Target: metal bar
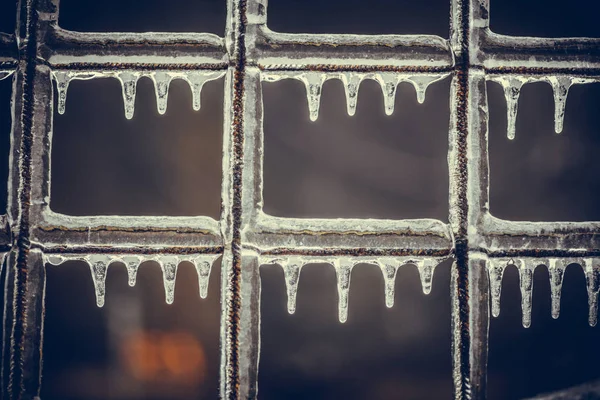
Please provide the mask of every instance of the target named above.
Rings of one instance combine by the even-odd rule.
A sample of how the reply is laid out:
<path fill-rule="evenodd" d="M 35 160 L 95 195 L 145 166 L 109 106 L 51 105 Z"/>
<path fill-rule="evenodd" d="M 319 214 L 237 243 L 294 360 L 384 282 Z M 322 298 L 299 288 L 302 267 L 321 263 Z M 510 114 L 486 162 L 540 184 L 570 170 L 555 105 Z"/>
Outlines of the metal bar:
<path fill-rule="evenodd" d="M 451 177 L 450 194 L 450 222 L 454 236 L 455 248 L 455 260 L 452 270 L 452 343 L 455 395 L 455 399 L 484 399 L 486 395 L 487 335 L 489 323 L 485 261 L 478 260 L 475 254 L 471 252 L 470 241 L 474 235 L 472 231 L 479 218 L 479 196 L 484 187 L 477 165 L 478 160 L 487 157 L 486 148 L 475 145 L 486 133 L 477 123 L 477 113 L 482 89 L 485 99 L 485 79 L 482 73 L 474 70 L 471 63 L 479 41 L 477 28 L 486 17 L 485 10 L 485 2 L 474 0 L 454 0 L 452 4 L 451 45 L 455 53 L 456 69 L 451 88 L 451 113 L 449 165 Z"/>
<path fill-rule="evenodd" d="M 7 317 L 12 315 L 12 320 L 4 327 L 10 329 L 10 334 L 5 331 L 5 339 L 10 338 L 5 356 L 8 361 L 8 371 L 4 371 L 5 381 L 3 392 L 6 399 L 30 399 L 39 395 L 40 387 L 42 329 L 43 317 L 43 298 L 45 282 L 40 252 L 30 251 L 30 232 L 29 207 L 31 203 L 32 157 L 34 142 L 34 122 L 40 123 L 44 113 L 37 114 L 36 107 L 44 107 L 35 102 L 36 93 L 42 84 L 43 75 L 38 68 L 38 41 L 42 34 L 38 30 L 38 16 L 42 10 L 37 0 L 21 0 L 19 3 L 17 29 L 20 45 L 20 59 L 13 96 L 17 118 L 13 122 L 12 149 L 9 184 L 9 217 L 14 222 L 15 246 L 10 257 L 7 272 L 7 286 L 12 286 L 6 305 Z"/>
<path fill-rule="evenodd" d="M 44 49 L 44 58 L 53 66 L 59 66 L 63 68 L 80 68 L 85 65 L 126 65 L 133 66 L 141 64 L 188 65 L 198 68 L 213 69 L 229 64 L 228 56 L 223 39 L 213 34 L 193 33 L 176 34 L 172 33 L 84 33 L 67 31 L 57 27 L 51 31 L 47 45 Z"/>
<path fill-rule="evenodd" d="M 223 189 L 225 213 L 222 219 L 227 225 L 224 229 L 225 250 L 223 258 L 222 279 L 222 321 L 221 336 L 222 350 L 221 373 L 221 398 L 233 400 L 243 398 L 249 394 L 249 387 L 241 385 L 245 368 L 244 360 L 241 356 L 241 341 L 246 337 L 241 324 L 243 283 L 242 270 L 242 240 L 241 236 L 242 216 L 242 184 L 244 144 L 244 108 L 246 61 L 246 0 L 228 0 L 226 41 L 232 66 L 226 76 L 226 111 L 230 115 L 224 120 L 231 125 L 224 129 L 225 140 L 224 165 L 227 169 L 228 181 Z"/>

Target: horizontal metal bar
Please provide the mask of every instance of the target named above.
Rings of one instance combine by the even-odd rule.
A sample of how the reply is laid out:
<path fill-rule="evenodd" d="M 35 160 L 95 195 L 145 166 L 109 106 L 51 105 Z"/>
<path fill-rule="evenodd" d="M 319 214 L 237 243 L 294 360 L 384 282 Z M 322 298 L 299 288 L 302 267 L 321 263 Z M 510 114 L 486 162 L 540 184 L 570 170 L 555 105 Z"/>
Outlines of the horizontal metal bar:
<path fill-rule="evenodd" d="M 59 65 L 63 67 L 74 65 L 80 68 L 85 64 L 96 64 L 100 65 L 123 64 L 134 65 L 143 64 L 147 65 L 160 64 L 167 65 L 176 64 L 183 65 L 188 64 L 197 66 L 208 65 L 221 65 L 229 63 L 224 39 L 212 34 L 202 33 L 197 34 L 155 33 L 85 33 L 68 31 L 57 27 L 49 36 L 44 53 L 44 57 L 52 66 Z"/>
<path fill-rule="evenodd" d="M 188 254 L 223 254 L 223 246 L 211 247 L 190 246 L 186 247 L 182 246 L 176 247 L 142 246 L 118 246 L 113 245 L 101 246 L 82 246 L 78 245 L 48 246 L 38 245 L 34 243 L 32 247 L 41 249 L 46 254 L 135 254 L 145 255 L 164 254 L 177 254 L 181 255 Z"/>
<path fill-rule="evenodd" d="M 453 240 L 448 226 L 440 221 L 430 219 L 393 221 L 389 220 L 361 219 L 303 219 L 274 217 L 259 213 L 257 218 L 252 222 L 253 230 L 243 230 L 244 241 L 264 251 L 278 248 L 289 249 L 315 249 L 338 248 L 342 249 L 365 248 L 378 248 L 384 251 L 392 249 L 406 249 L 418 251 L 426 249 L 439 250 L 449 250 L 453 248 Z"/>
<path fill-rule="evenodd" d="M 514 37 L 502 35 L 488 31 L 482 37 L 479 51 L 475 63 L 488 69 L 500 69 L 505 68 L 529 70 L 534 69 L 562 69 L 574 72 L 585 70 L 600 70 L 600 38 L 550 38 Z"/>
<path fill-rule="evenodd" d="M 317 65 L 342 67 L 347 66 L 362 65 L 370 67 L 383 66 L 401 68 L 411 67 L 432 68 L 447 68 L 455 65 L 448 41 L 440 37 L 431 35 L 334 35 L 312 34 L 289 34 L 273 32 L 263 25 L 252 27 L 257 30 L 257 40 L 248 53 L 249 62 L 257 65 L 263 69 L 291 68 L 308 69 Z"/>
<path fill-rule="evenodd" d="M 263 251 L 259 254 L 266 256 L 305 256 L 326 257 L 330 256 L 335 257 L 383 257 L 387 256 L 410 257 L 449 257 L 453 255 L 452 250 L 448 249 L 391 249 L 369 248 L 304 248 L 300 249 L 291 247 L 292 248 L 274 248 Z"/>
<path fill-rule="evenodd" d="M 35 222 L 31 240 L 47 246 L 62 245 L 78 245 L 95 246 L 127 244 L 133 246 L 196 246 L 209 247 L 222 246 L 222 241 L 219 222 L 209 217 L 166 217 L 144 216 L 140 217 L 122 216 L 108 216 L 74 217 L 50 212 L 46 212 Z"/>
<path fill-rule="evenodd" d="M 564 253 L 585 252 L 590 253 L 600 251 L 600 222 L 524 222 L 508 221 L 496 218 L 486 213 L 482 220 L 477 241 L 474 246 L 485 250 L 489 253 L 499 252 L 532 252 L 532 254 L 542 253 L 546 251 L 555 251 L 560 254 Z"/>
<path fill-rule="evenodd" d="M 511 249 L 509 250 L 498 250 L 485 252 L 489 258 L 565 258 L 575 258 L 596 257 L 600 256 L 600 250 L 596 249 L 589 250 L 583 249 L 569 249 L 565 250 L 553 249 Z"/>

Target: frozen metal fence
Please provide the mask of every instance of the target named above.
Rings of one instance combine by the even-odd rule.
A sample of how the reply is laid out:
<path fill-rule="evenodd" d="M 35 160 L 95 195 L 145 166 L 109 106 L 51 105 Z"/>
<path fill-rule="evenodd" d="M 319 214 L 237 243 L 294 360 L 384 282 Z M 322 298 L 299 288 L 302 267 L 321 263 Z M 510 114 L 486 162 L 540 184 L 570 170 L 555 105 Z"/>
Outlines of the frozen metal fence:
<path fill-rule="evenodd" d="M 346 320 L 352 266 L 364 262 L 379 265 L 385 278 L 386 304 L 392 307 L 395 276 L 399 267 L 407 262 L 418 266 L 425 293 L 429 291 L 434 268 L 441 261 L 452 258 L 454 396 L 460 399 L 485 398 L 490 293 L 492 314 L 498 314 L 502 273 L 508 264 L 515 264 L 520 271 L 524 326 L 530 325 L 532 272 L 539 263 L 549 267 L 552 292 L 552 316 L 558 317 L 564 266 L 576 262 L 584 268 L 589 296 L 590 324 L 596 323 L 600 268 L 600 222 L 511 222 L 492 217 L 488 208 L 488 149 L 486 80 L 503 86 L 508 106 L 508 138 L 513 138 L 520 87 L 532 81 L 547 81 L 554 89 L 556 131 L 560 133 L 569 86 L 600 80 L 600 40 L 584 38 L 548 39 L 503 36 L 489 31 L 489 0 L 451 0 L 450 40 L 430 35 L 340 35 L 275 33 L 267 28 L 267 0 L 229 0 L 225 37 L 202 33 L 82 33 L 66 31 L 58 26 L 59 0 L 19 0 L 16 35 L 0 34 L 0 78 L 13 77 L 13 90 L 8 215 L 0 219 L 0 253 L 6 256 L 7 276 L 2 370 L 5 399 L 29 399 L 39 396 L 44 306 L 45 263 L 59 264 L 68 259 L 86 260 L 93 276 L 98 306 L 103 304 L 106 270 L 111 262 L 125 262 L 133 286 L 139 262 L 156 259 L 163 271 L 167 302 L 172 301 L 177 267 L 181 261 L 192 261 L 198 270 L 201 296 L 205 296 L 211 264 L 222 256 L 221 397 L 229 399 L 256 398 L 260 333 L 260 264 L 279 263 L 285 271 L 289 311 L 293 313 L 301 266 L 311 262 L 328 262 L 337 269 L 340 321 Z M 318 117 L 321 88 L 327 79 L 339 79 L 344 83 L 349 115 L 355 112 L 358 88 L 363 79 L 373 79 L 381 85 L 387 114 L 392 113 L 396 88 L 403 80 L 413 83 L 419 100 L 423 102 L 427 85 L 451 75 L 451 115 L 448 159 L 450 175 L 449 224 L 434 220 L 293 219 L 269 216 L 262 212 L 263 111 L 261 84 L 282 79 L 296 79 L 305 83 L 311 120 Z M 55 81 L 59 113 L 64 112 L 69 82 L 75 79 L 116 78 L 122 83 L 125 116 L 133 117 L 137 79 L 148 75 L 155 83 L 158 111 L 165 113 L 169 84 L 174 78 L 188 81 L 193 94 L 193 107 L 198 110 L 203 83 L 225 76 L 225 102 L 222 198 L 222 214 L 219 221 L 206 217 L 71 217 L 50 210 L 50 159 Z"/>

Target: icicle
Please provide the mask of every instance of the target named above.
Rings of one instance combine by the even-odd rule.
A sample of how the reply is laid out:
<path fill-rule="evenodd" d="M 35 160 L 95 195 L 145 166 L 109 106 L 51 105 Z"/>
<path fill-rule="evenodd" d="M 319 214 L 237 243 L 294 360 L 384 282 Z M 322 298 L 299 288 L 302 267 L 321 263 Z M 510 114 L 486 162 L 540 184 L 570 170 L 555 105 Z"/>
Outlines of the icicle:
<path fill-rule="evenodd" d="M 105 291 L 106 293 L 105 284 L 106 280 L 107 268 L 110 262 L 110 257 L 103 255 L 93 255 L 86 258 L 91 271 L 96 297 L 97 307 L 103 307 L 105 300 Z"/>
<path fill-rule="evenodd" d="M 132 119 L 134 114 L 135 106 L 136 88 L 139 77 L 139 73 L 127 72 L 121 72 L 118 76 L 122 86 L 122 91 L 124 103 L 125 115 L 127 119 Z"/>
<path fill-rule="evenodd" d="M 287 309 L 290 314 L 294 314 L 296 309 L 296 302 L 298 287 L 300 273 L 303 266 L 304 265 L 301 259 L 297 257 L 291 257 L 287 260 L 281 262 L 284 273 L 286 286 L 287 296 Z"/>
<path fill-rule="evenodd" d="M 71 80 L 71 72 L 54 72 L 54 77 L 56 81 L 57 85 L 58 99 L 58 106 L 57 110 L 60 115 L 64 114 L 66 109 L 66 103 L 68 87 Z"/>
<path fill-rule="evenodd" d="M 172 304 L 174 300 L 175 283 L 178 265 L 179 261 L 178 257 L 174 256 L 164 256 L 160 257 L 158 261 L 163 273 L 163 281 L 165 290 L 166 302 L 168 304 Z"/>
<path fill-rule="evenodd" d="M 354 265 L 351 261 L 340 259 L 334 261 L 334 266 L 336 270 L 338 295 L 338 311 L 339 321 L 344 324 L 347 320 L 348 313 L 349 293 L 351 272 Z"/>
<path fill-rule="evenodd" d="M 395 282 L 400 263 L 396 260 L 387 259 L 379 261 L 379 265 L 382 271 L 384 279 L 385 289 L 385 303 L 388 308 L 393 307 L 395 299 Z"/>
<path fill-rule="evenodd" d="M 420 104 L 423 104 L 425 100 L 426 91 L 430 84 L 431 84 L 445 78 L 445 75 L 440 76 L 438 75 L 424 75 L 418 74 L 420 75 L 414 75 L 409 78 L 409 80 L 413 85 L 416 91 L 417 99 Z"/>
<path fill-rule="evenodd" d="M 506 260 L 498 259 L 489 259 L 489 271 L 490 287 L 492 310 L 492 314 L 494 317 L 498 317 L 500 313 L 500 308 L 501 286 L 503 274 L 507 263 Z"/>
<path fill-rule="evenodd" d="M 306 73 L 308 74 L 303 74 L 298 78 L 303 81 L 306 87 L 309 111 L 311 121 L 316 121 L 318 117 L 322 87 L 323 84 L 327 78 L 325 74 L 319 73 Z"/>
<path fill-rule="evenodd" d="M 154 81 L 156 98 L 157 102 L 157 107 L 158 113 L 162 115 L 166 112 L 167 108 L 169 87 L 173 77 L 167 72 L 160 71 L 152 74 L 152 80 Z"/>
<path fill-rule="evenodd" d="M 432 283 L 434 271 L 440 260 L 434 259 L 426 259 L 414 262 L 418 269 L 422 285 L 423 293 L 426 295 L 430 294 L 432 287 Z"/>
<path fill-rule="evenodd" d="M 186 75 L 186 80 L 190 86 L 192 93 L 192 98 L 193 110 L 199 111 L 201 107 L 201 93 L 203 86 L 210 78 L 201 72 L 193 72 Z"/>
<path fill-rule="evenodd" d="M 588 297 L 589 315 L 588 319 L 589 325 L 593 327 L 597 325 L 598 311 L 598 296 L 600 288 L 600 268 L 599 261 L 594 259 L 586 259 L 583 265 L 586 277 L 586 282 Z"/>
<path fill-rule="evenodd" d="M 507 135 L 508 139 L 513 140 L 516 134 L 516 120 L 518 109 L 518 101 L 523 84 L 526 82 L 524 78 L 509 77 L 507 78 L 503 78 L 499 81 L 503 87 L 507 106 Z"/>
<path fill-rule="evenodd" d="M 193 262 L 197 271 L 199 287 L 199 294 L 202 299 L 206 299 L 208 294 L 208 289 L 212 265 L 216 257 L 211 255 L 209 256 L 203 256 L 196 258 Z"/>
<path fill-rule="evenodd" d="M 384 106 L 386 115 L 392 115 L 394 111 L 395 104 L 396 92 L 399 81 L 398 76 L 392 73 L 383 73 L 378 77 L 378 81 L 382 89 L 383 94 L 384 98 Z"/>
<path fill-rule="evenodd" d="M 552 318 L 557 319 L 560 313 L 560 302 L 563 279 L 564 274 L 565 266 L 562 260 L 554 259 L 550 259 L 548 265 L 549 274 L 550 278 L 551 298 L 551 310 Z"/>
<path fill-rule="evenodd" d="M 563 124 L 567 97 L 569 89 L 572 84 L 572 78 L 563 76 L 553 77 L 548 78 L 548 80 L 552 86 L 554 94 L 555 108 L 555 133 L 561 133 L 563 129 Z"/>
<path fill-rule="evenodd" d="M 520 260 L 515 263 L 519 271 L 521 297 L 522 317 L 522 324 L 525 328 L 529 328 L 531 325 L 532 301 L 533 287 L 533 277 L 534 271 L 537 265 L 536 261 L 532 260 L 528 260 L 522 261 Z"/>
<path fill-rule="evenodd" d="M 352 116 L 355 114 L 357 105 L 357 98 L 360 85 L 363 79 L 361 75 L 354 73 L 344 73 L 342 76 L 342 81 L 344 85 L 347 103 L 347 109 L 348 115 Z"/>
<path fill-rule="evenodd" d="M 135 286 L 136 282 L 136 278 L 138 269 L 141 262 L 141 258 L 137 256 L 125 256 L 121 258 L 127 269 L 128 277 L 128 283 L 130 287 Z"/>

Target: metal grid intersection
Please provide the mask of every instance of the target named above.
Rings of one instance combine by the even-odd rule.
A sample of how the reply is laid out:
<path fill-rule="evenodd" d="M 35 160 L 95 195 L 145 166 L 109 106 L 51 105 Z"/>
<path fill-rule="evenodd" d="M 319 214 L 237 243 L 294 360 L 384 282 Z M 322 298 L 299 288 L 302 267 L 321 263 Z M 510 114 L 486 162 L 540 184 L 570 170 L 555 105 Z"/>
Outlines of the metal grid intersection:
<path fill-rule="evenodd" d="M 508 102 L 516 102 L 521 83 L 544 79 L 553 85 L 558 106 L 572 83 L 591 83 L 600 77 L 600 39 L 548 39 L 507 37 L 489 31 L 489 5 L 487 0 L 451 0 L 450 40 L 430 35 L 337 35 L 276 33 L 267 29 L 267 0 L 229 0 L 225 38 L 210 34 L 132 33 L 76 33 L 58 27 L 59 0 L 19 0 L 16 35 L 0 35 L 0 78 L 13 74 L 13 127 L 11 141 L 8 217 L 1 220 L 0 251 L 8 254 L 3 356 L 3 382 L 6 399 L 29 399 L 39 396 L 45 279 L 44 264 L 78 258 L 88 262 L 92 271 L 100 305 L 107 264 L 116 261 L 126 262 L 132 280 L 139 262 L 152 258 L 162 265 L 167 291 L 174 290 L 176 267 L 181 260 L 195 261 L 200 279 L 206 278 L 212 261 L 222 254 L 221 397 L 231 399 L 256 398 L 260 335 L 260 264 L 277 262 L 284 268 L 289 299 L 288 308 L 293 312 L 299 269 L 308 262 L 327 261 L 337 269 L 341 320 L 344 320 L 352 266 L 360 262 L 378 263 L 385 275 L 388 306 L 397 268 L 406 261 L 419 265 L 426 291 L 436 262 L 453 257 L 452 278 L 453 310 L 453 360 L 456 399 L 484 398 L 487 362 L 489 269 L 494 314 L 498 311 L 499 283 L 506 263 L 515 263 L 522 273 L 522 290 L 527 294 L 534 265 L 546 262 L 551 272 L 553 297 L 560 295 L 564 265 L 575 261 L 585 266 L 592 312 L 598 292 L 599 271 L 593 257 L 600 256 L 599 223 L 529 223 L 498 220 L 489 213 L 486 80 L 499 81 L 505 88 Z M 412 81 L 420 97 L 429 83 L 451 75 L 451 88 L 449 225 L 436 220 L 331 220 L 278 218 L 262 213 L 262 82 L 286 78 L 299 79 L 306 84 L 311 119 L 316 118 L 322 83 L 328 79 L 341 79 L 345 84 L 349 113 L 353 112 L 359 83 L 370 78 L 381 83 L 388 113 L 398 82 Z M 50 154 L 52 138 L 53 80 L 57 83 L 59 111 L 63 113 L 68 84 L 71 80 L 111 77 L 121 80 L 127 117 L 134 115 L 135 81 L 143 74 L 154 79 L 160 112 L 164 112 L 170 80 L 187 79 L 198 102 L 203 82 L 225 75 L 225 102 L 222 199 L 222 215 L 219 221 L 204 217 L 71 217 L 50 211 Z"/>

